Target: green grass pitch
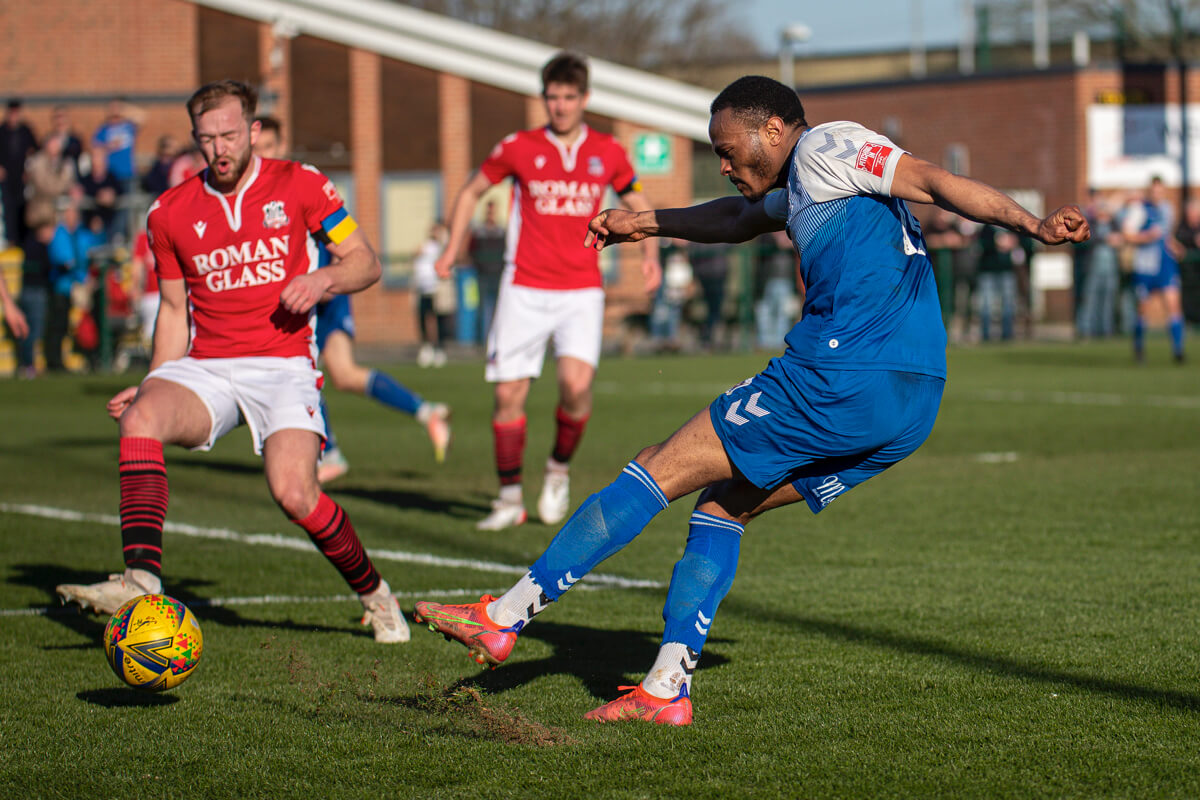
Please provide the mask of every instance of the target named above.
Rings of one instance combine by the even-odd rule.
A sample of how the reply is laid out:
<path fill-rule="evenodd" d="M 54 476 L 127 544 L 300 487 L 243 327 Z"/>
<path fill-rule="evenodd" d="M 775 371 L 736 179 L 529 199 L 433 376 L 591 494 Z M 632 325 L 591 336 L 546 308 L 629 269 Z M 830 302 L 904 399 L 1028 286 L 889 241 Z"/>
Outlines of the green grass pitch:
<path fill-rule="evenodd" d="M 1163 341 L 1152 341 L 1150 364 L 1135 367 L 1124 342 L 953 349 L 944 404 L 931 438 L 911 459 L 840 498 L 816 518 L 802 505 L 771 512 L 748 527 L 737 580 L 716 619 L 692 690 L 697 722 L 688 729 L 589 724 L 581 715 L 640 678 L 657 651 L 666 581 L 682 550 L 691 501 L 682 499 L 597 572 L 643 582 L 630 588 L 585 582 L 529 626 L 509 662 L 493 672 L 477 668 L 462 648 L 415 626 L 409 645 L 378 647 L 358 622 L 359 608 L 333 569 L 310 548 L 288 548 L 266 534 L 305 541 L 272 504 L 244 428 L 228 436 L 208 455 L 169 449 L 170 506 L 166 538 L 165 590 L 192 606 L 203 627 L 206 651 L 195 675 L 174 691 L 154 696 L 124 688 L 108 669 L 99 640 L 106 620 L 53 608 L 55 583 L 97 580 L 120 567 L 115 425 L 104 416 L 104 400 L 135 377 L 66 377 L 0 382 L 0 568 L 0 796 L 78 798 L 470 798 L 853 797 L 1200 797 L 1200 378 L 1195 367 L 1170 365 Z M 437 466 L 419 425 L 362 398 L 331 393 L 328 401 L 351 471 L 327 490 L 345 509 L 408 613 L 417 598 L 464 600 L 505 589 L 555 533 L 537 522 L 496 534 L 473 530 L 494 491 L 488 393 L 477 361 L 425 371 L 406 364 L 385 367 L 425 396 L 452 404 L 455 439 L 447 463 Z M 606 359 L 598 376 L 596 409 L 572 471 L 572 503 L 607 484 L 642 446 L 662 440 L 717 393 L 762 368 L 765 355 Z M 553 368 L 530 394 L 526 492 L 532 510 L 552 440 Z"/>

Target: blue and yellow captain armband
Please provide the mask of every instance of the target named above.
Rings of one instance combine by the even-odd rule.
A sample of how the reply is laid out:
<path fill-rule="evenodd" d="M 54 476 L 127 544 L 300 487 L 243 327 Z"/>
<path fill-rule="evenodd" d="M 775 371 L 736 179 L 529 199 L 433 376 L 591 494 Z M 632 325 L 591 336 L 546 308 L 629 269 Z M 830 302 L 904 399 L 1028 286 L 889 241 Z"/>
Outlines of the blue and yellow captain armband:
<path fill-rule="evenodd" d="M 321 224 L 321 229 L 330 243 L 336 245 L 341 243 L 359 227 L 343 206 L 325 218 Z"/>
<path fill-rule="evenodd" d="M 629 184 L 624 188 L 617 191 L 618 196 L 623 196 L 632 192 L 642 192 L 642 185 L 638 176 L 635 175 Z"/>

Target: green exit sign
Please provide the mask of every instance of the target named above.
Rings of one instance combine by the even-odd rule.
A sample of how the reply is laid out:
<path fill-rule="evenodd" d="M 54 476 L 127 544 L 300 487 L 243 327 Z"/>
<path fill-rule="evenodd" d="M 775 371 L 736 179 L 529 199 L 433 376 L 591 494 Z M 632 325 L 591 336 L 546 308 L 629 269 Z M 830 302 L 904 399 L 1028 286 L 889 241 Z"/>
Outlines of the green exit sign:
<path fill-rule="evenodd" d="M 672 142 L 670 136 L 660 133 L 647 133 L 637 135 L 634 142 L 634 168 L 640 175 L 669 173 L 672 168 Z"/>

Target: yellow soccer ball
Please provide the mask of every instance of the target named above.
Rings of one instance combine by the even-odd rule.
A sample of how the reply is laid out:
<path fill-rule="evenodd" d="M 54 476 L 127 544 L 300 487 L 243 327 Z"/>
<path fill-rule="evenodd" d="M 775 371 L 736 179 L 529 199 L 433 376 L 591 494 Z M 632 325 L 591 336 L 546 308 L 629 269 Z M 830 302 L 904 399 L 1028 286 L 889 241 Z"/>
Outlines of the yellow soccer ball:
<path fill-rule="evenodd" d="M 127 601 L 110 619 L 104 632 L 104 646 L 108 662 L 117 676 L 134 688 L 149 691 L 161 691 L 175 687 L 192 674 L 200 659 L 203 647 L 203 640 L 199 624 L 192 612 L 181 602 L 163 594 L 146 594 Z"/>

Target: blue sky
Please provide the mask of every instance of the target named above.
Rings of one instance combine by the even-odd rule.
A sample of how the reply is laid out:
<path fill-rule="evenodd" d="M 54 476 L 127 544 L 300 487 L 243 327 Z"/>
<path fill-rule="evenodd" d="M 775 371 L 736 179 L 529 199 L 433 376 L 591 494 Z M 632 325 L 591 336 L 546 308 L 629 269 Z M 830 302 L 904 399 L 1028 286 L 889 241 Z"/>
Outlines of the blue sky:
<path fill-rule="evenodd" d="M 920 7 L 926 45 L 957 43 L 961 28 L 961 12 L 963 0 L 777 0 L 752 0 L 738 5 L 748 17 L 748 26 L 766 52 L 775 52 L 778 48 L 780 29 L 790 23 L 803 23 L 813 30 L 812 40 L 803 47 L 813 52 L 832 52 L 889 48 L 908 48 L 912 35 L 912 10 L 915 4 Z"/>

